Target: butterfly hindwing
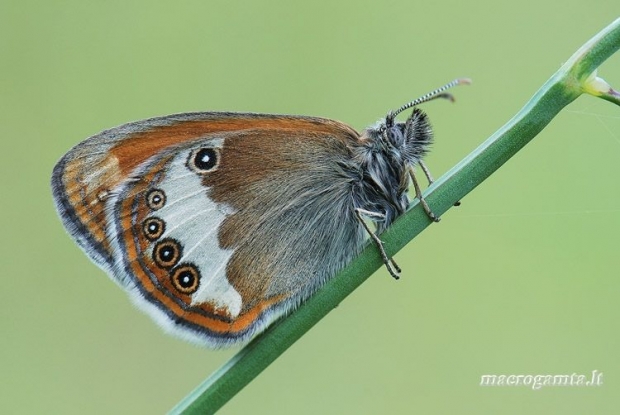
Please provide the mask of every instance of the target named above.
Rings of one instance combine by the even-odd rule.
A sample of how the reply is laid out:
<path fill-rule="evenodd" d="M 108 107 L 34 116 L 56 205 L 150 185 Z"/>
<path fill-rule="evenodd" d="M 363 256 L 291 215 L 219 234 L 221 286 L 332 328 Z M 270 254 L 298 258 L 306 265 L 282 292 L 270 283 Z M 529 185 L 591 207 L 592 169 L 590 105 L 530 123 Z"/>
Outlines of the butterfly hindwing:
<path fill-rule="evenodd" d="M 337 163 L 348 155 L 350 140 L 357 140 L 357 133 L 341 123 L 316 118 L 204 113 L 172 116 L 135 123 L 107 131 L 80 144 L 61 161 L 55 171 L 54 194 L 65 223 L 92 258 L 109 271 L 161 325 L 184 337 L 214 347 L 247 339 L 310 294 L 354 256 L 363 242 L 363 233 L 353 214 L 349 172 Z"/>

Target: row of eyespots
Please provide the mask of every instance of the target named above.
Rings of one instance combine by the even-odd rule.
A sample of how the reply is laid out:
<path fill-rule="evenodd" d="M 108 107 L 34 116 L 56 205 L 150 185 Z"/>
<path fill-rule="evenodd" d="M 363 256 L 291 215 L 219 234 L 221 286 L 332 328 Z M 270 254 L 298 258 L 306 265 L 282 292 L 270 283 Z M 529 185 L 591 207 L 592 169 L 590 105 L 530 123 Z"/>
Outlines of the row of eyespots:
<path fill-rule="evenodd" d="M 184 294 L 190 295 L 197 291 L 200 281 L 200 274 L 197 268 L 194 264 L 188 263 L 178 264 L 182 255 L 182 246 L 177 240 L 170 238 L 166 238 L 157 242 L 153 250 L 152 258 L 156 265 L 164 269 L 169 270 L 169 277 L 175 289 Z M 142 230 L 144 235 L 149 241 L 154 242 L 161 238 L 165 231 L 166 225 L 165 221 L 156 216 L 152 216 L 145 219 L 142 225 Z M 152 189 L 146 195 L 146 202 L 148 207 L 152 210 L 157 210 L 162 208 L 166 202 L 166 194 L 160 189 Z"/>

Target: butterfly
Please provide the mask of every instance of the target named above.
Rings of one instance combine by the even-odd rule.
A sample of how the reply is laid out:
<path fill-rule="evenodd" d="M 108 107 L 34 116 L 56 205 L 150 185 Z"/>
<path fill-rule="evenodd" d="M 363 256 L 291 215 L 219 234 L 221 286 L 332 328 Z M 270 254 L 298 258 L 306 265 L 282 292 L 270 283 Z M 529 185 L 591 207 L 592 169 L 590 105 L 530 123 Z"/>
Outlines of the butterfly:
<path fill-rule="evenodd" d="M 359 254 L 370 236 L 390 273 L 398 279 L 399 267 L 387 256 L 378 235 L 409 207 L 408 188 L 411 181 L 430 219 L 438 220 L 424 200 L 412 169 L 420 166 L 431 183 L 432 178 L 422 161 L 432 143 L 432 130 L 427 116 L 417 105 L 436 98 L 452 98 L 447 89 L 470 81 L 458 79 L 399 108 L 360 133 L 342 122 L 317 117 L 218 112 L 182 113 L 133 122 L 101 132 L 76 145 L 55 165 L 51 180 L 54 202 L 64 226 L 86 254 L 168 332 L 202 345 L 215 348 L 245 343 L 275 320 L 294 309 Z M 413 107 L 412 114 L 403 122 L 396 122 L 396 115 Z"/>

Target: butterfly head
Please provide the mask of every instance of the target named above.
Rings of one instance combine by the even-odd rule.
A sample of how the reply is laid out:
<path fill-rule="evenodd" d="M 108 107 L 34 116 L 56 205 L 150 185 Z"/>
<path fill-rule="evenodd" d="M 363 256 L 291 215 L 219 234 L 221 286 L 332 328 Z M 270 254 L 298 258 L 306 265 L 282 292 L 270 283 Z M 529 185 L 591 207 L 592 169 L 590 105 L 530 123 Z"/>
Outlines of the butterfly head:
<path fill-rule="evenodd" d="M 366 210 L 378 213 L 384 217 L 378 225 L 381 229 L 389 224 L 398 216 L 406 210 L 409 204 L 407 193 L 409 182 L 409 168 L 419 163 L 429 150 L 432 142 L 432 130 L 426 114 L 416 107 L 408 119 L 403 122 L 395 122 L 393 112 L 389 116 L 363 131 L 361 138 L 362 145 L 357 159 L 361 168 L 363 178 L 360 182 L 357 205 Z"/>
<path fill-rule="evenodd" d="M 410 116 L 403 122 L 396 122 L 394 113 L 390 112 L 385 119 L 378 122 L 374 127 L 368 128 L 365 132 L 367 136 L 373 144 L 375 151 L 380 151 L 384 153 L 392 163 L 398 163 L 408 165 L 415 165 L 428 153 L 433 139 L 433 132 L 427 115 L 420 108 L 415 108 Z"/>
<path fill-rule="evenodd" d="M 457 79 L 388 113 L 386 117 L 373 126 L 368 128 L 362 133 L 360 151 L 357 158 L 363 174 L 358 188 L 356 204 L 366 210 L 378 213 L 385 218 L 378 226 L 380 230 L 405 211 L 408 205 L 407 191 L 410 169 L 418 164 L 429 151 L 433 136 L 428 116 L 416 106 L 439 97 L 453 101 L 453 96 L 445 91 L 453 86 L 471 83 L 469 79 Z M 404 122 L 395 121 L 397 116 L 410 108 L 414 109 Z"/>
<path fill-rule="evenodd" d="M 438 98 L 442 98 L 454 101 L 453 95 L 444 91 L 457 85 L 470 84 L 470 79 L 462 78 L 453 81 L 406 104 L 394 111 L 390 111 L 383 120 L 379 121 L 376 125 L 367 129 L 363 135 L 374 147 L 373 151 L 382 151 L 390 155 L 390 158 L 401 160 L 406 164 L 415 165 L 427 154 L 432 140 L 432 131 L 427 115 L 416 106 Z M 396 117 L 401 113 L 410 108 L 414 109 L 405 122 L 397 122 Z"/>

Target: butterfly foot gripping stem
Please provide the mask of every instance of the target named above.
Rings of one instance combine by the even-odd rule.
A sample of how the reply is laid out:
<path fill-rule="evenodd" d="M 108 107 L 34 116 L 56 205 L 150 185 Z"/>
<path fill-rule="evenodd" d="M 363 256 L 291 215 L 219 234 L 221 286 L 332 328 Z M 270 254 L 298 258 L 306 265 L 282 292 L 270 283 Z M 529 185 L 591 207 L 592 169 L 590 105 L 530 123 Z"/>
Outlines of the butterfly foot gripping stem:
<path fill-rule="evenodd" d="M 429 187 L 433 182 L 434 184 L 434 179 L 431 174 L 429 169 L 428 168 L 422 160 L 420 160 L 419 165 L 424 173 L 428 181 Z M 437 216 L 433 214 L 430 211 L 430 207 L 426 214 L 431 213 L 428 215 L 432 218 Z M 461 204 L 460 200 L 454 203 L 455 208 L 456 207 L 460 206 Z M 428 206 L 425 201 L 422 201 L 423 205 L 424 205 Z M 411 169 L 409 174 L 413 175 L 413 171 Z M 421 192 L 420 195 L 419 196 L 417 192 L 415 196 L 421 197 Z M 412 180 L 417 180 L 412 175 Z M 438 218 L 435 222 L 439 221 L 439 219 Z"/>
<path fill-rule="evenodd" d="M 440 217 L 433 212 L 430 208 L 428 204 L 423 196 L 420 186 L 414 173 L 413 168 L 409 168 L 409 174 L 412 180 L 412 183 L 414 187 L 416 197 L 419 201 L 427 215 L 432 221 L 436 222 L 440 222 Z M 431 175 L 430 172 L 424 163 L 420 160 L 419 164 L 426 177 L 430 186 L 434 180 Z"/>

